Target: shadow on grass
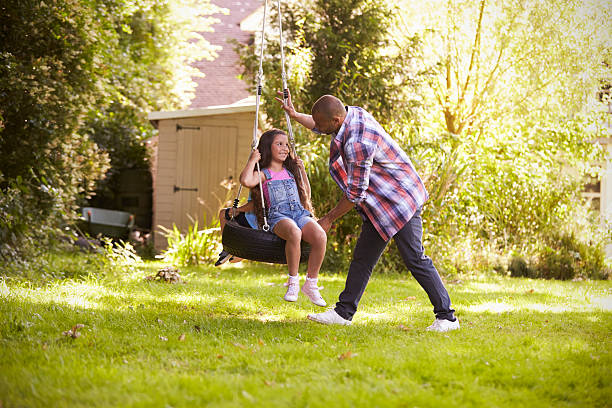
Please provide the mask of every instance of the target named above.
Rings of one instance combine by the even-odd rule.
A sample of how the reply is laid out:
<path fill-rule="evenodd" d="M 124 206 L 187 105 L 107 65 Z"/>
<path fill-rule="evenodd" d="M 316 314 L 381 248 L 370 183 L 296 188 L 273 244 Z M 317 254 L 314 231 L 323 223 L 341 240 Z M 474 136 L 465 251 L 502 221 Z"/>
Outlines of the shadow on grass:
<path fill-rule="evenodd" d="M 37 291 L 38 297 L 35 301 L 26 294 L 6 297 L 0 307 L 5 318 L 0 324 L 2 337 L 11 338 L 16 335 L 32 332 L 31 328 L 36 326 L 59 332 L 68 329 L 63 322 L 72 321 L 84 324 L 89 328 L 104 327 L 115 332 L 130 334 L 133 330 L 181 333 L 187 331 L 223 338 L 232 333 L 247 331 L 264 337 L 281 336 L 284 330 L 290 338 L 296 333 L 318 332 L 330 329 L 304 319 L 307 313 L 323 311 L 302 299 L 296 303 L 282 302 L 284 277 L 283 273 L 233 268 L 221 270 L 197 271 L 189 273 L 190 284 L 176 285 L 140 281 L 122 284 L 115 282 L 109 287 L 94 287 L 84 282 L 59 293 L 44 297 L 44 290 Z M 505 291 L 490 291 L 475 294 L 472 288 L 450 286 L 450 291 L 464 330 L 481 327 L 487 329 L 528 331 L 534 328 L 557 330 L 562 326 L 571 331 L 587 333 L 596 332 L 604 326 L 611 329 L 611 310 L 601 310 L 586 303 L 577 306 L 571 303 L 571 297 L 526 290 L 520 287 L 509 288 Z M 403 336 L 422 333 L 432 319 L 431 306 L 425 294 L 416 281 L 403 279 L 403 286 L 395 287 L 374 280 L 370 284 L 354 320 L 354 327 L 365 336 L 378 336 L 398 332 L 398 325 L 403 325 Z M 332 307 L 334 298 L 343 288 L 344 276 L 323 278 L 323 283 L 327 286 L 326 297 Z M 334 328 L 348 334 L 355 328 Z M 62 322 L 61 328 L 53 322 Z"/>
<path fill-rule="evenodd" d="M 292 394 L 306 405 L 363 406 L 472 406 L 549 406 L 562 405 L 605 406 L 609 392 L 611 312 L 593 308 L 579 311 L 571 305 L 572 296 L 551 295 L 516 284 L 506 290 L 478 291 L 468 284 L 448 286 L 462 322 L 462 330 L 449 333 L 429 333 L 423 329 L 432 321 L 431 305 L 415 280 L 382 276 L 372 279 L 352 327 L 322 326 L 304 319 L 308 312 L 321 310 L 302 299 L 296 303 L 282 302 L 284 270 L 226 268 L 221 270 L 187 269 L 185 286 L 140 281 L 126 282 L 76 282 L 69 285 L 33 289 L 13 287 L 0 304 L 0 338 L 3 343 L 0 358 L 7 374 L 0 376 L 0 391 L 10 385 L 12 400 L 42 407 L 62 383 L 45 388 L 40 384 L 65 378 L 69 386 L 98 387 L 113 396 L 118 381 L 124 391 L 105 403 L 109 405 L 122 404 L 127 395 L 162 407 L 177 389 L 189 394 L 189 399 L 172 405 L 227 401 L 234 406 L 256 406 L 264 401 L 291 402 Z M 328 302 L 344 288 L 343 275 L 323 276 Z M 73 339 L 60 334 L 77 323 L 84 324 L 79 338 Z M 564 312 L 542 311 L 528 305 L 560 306 Z M 83 393 L 77 401 L 96 401 L 96 394 Z M 503 302 L 509 308 L 496 311 L 487 307 Z M 38 385 L 39 395 L 31 395 L 30 383 Z M 59 395 L 64 401 L 72 391 Z M 452 389 L 452 398 L 442 399 Z"/>

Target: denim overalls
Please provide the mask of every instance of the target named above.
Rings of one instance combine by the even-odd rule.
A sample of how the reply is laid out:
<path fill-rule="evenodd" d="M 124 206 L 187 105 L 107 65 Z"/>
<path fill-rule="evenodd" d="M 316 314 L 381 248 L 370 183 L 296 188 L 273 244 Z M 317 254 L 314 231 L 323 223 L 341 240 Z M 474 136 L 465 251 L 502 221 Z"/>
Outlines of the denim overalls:
<path fill-rule="evenodd" d="M 267 204 L 268 212 L 268 223 L 272 231 L 277 223 L 283 219 L 292 219 L 297 225 L 301 230 L 307 223 L 314 220 L 310 212 L 303 207 L 300 201 L 298 190 L 293 174 L 287 171 L 291 178 L 282 180 L 273 180 L 271 175 L 268 169 L 262 169 L 266 178 L 265 188 L 267 188 L 269 201 Z"/>

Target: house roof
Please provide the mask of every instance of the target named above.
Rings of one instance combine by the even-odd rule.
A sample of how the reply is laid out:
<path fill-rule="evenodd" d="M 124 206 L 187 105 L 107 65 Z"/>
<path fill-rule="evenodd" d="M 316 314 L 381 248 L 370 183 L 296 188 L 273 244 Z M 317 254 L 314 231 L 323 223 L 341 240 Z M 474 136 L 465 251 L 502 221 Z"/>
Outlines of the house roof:
<path fill-rule="evenodd" d="M 243 43 L 248 43 L 256 25 L 258 9 L 262 7 L 263 2 L 259 0 L 212 0 L 211 3 L 229 10 L 229 14 L 216 14 L 212 16 L 221 21 L 212 26 L 213 32 L 199 33 L 213 45 L 222 46 L 221 50 L 217 52 L 218 57 L 212 61 L 201 60 L 192 65 L 205 74 L 205 78 L 193 78 L 197 85 L 195 92 L 195 97 L 188 108 L 193 109 L 216 105 L 230 105 L 249 96 L 253 91 L 248 89 L 247 84 L 236 77 L 241 73 L 238 56 L 234 51 L 231 38 Z"/>

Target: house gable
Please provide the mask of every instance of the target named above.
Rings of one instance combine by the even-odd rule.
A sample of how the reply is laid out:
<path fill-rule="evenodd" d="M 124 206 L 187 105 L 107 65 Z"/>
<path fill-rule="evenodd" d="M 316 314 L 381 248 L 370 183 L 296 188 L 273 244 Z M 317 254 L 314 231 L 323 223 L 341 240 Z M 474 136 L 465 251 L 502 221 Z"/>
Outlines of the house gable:
<path fill-rule="evenodd" d="M 242 43 L 247 43 L 251 37 L 252 29 L 256 26 L 253 22 L 257 20 L 257 12 L 262 6 L 262 2 L 253 0 L 211 0 L 214 4 L 229 10 L 229 14 L 216 14 L 212 16 L 221 20 L 212 26 L 213 32 L 200 33 L 209 43 L 223 47 L 218 52 L 218 57 L 212 61 L 201 60 L 192 65 L 205 74 L 205 78 L 193 78 L 197 85 L 194 98 L 188 108 L 193 109 L 216 105 L 230 105 L 251 95 L 253 91 L 249 89 L 247 84 L 237 77 L 241 72 L 238 56 L 234 50 L 234 44 L 230 41 L 234 39 Z"/>

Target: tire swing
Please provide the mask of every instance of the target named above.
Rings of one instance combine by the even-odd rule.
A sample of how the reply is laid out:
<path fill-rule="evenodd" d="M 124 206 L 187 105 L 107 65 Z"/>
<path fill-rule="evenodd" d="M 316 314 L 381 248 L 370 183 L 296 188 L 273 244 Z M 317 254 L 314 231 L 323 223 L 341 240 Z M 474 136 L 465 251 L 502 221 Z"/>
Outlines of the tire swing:
<path fill-rule="evenodd" d="M 264 225 L 260 230 L 240 225 L 234 220 L 234 211 L 231 211 L 232 215 L 231 220 L 227 221 L 223 229 L 222 239 L 223 249 L 234 256 L 255 261 L 271 263 L 286 264 L 285 246 L 286 242 L 270 231 L 267 220 L 265 200 L 263 194 L 263 189 L 260 176 L 260 183 L 261 201 L 263 205 Z M 262 94 L 263 58 L 267 6 L 266 0 L 264 6 L 259 65 L 259 70 L 257 79 L 255 120 L 253 134 L 252 150 L 256 149 L 258 142 L 257 135 L 260 98 Z M 282 75 L 284 104 L 288 102 L 289 95 L 286 78 L 281 17 L 280 0 L 278 0 L 278 16 L 282 65 Z M 285 110 L 289 138 L 292 154 L 296 157 L 296 153 L 292 127 L 288 113 Z M 310 246 L 302 240 L 300 262 L 307 262 L 310 252 Z M 242 186 L 241 184 L 233 204 L 233 210 L 238 207 Z M 258 162 L 256 166 L 258 172 L 261 172 Z"/>

